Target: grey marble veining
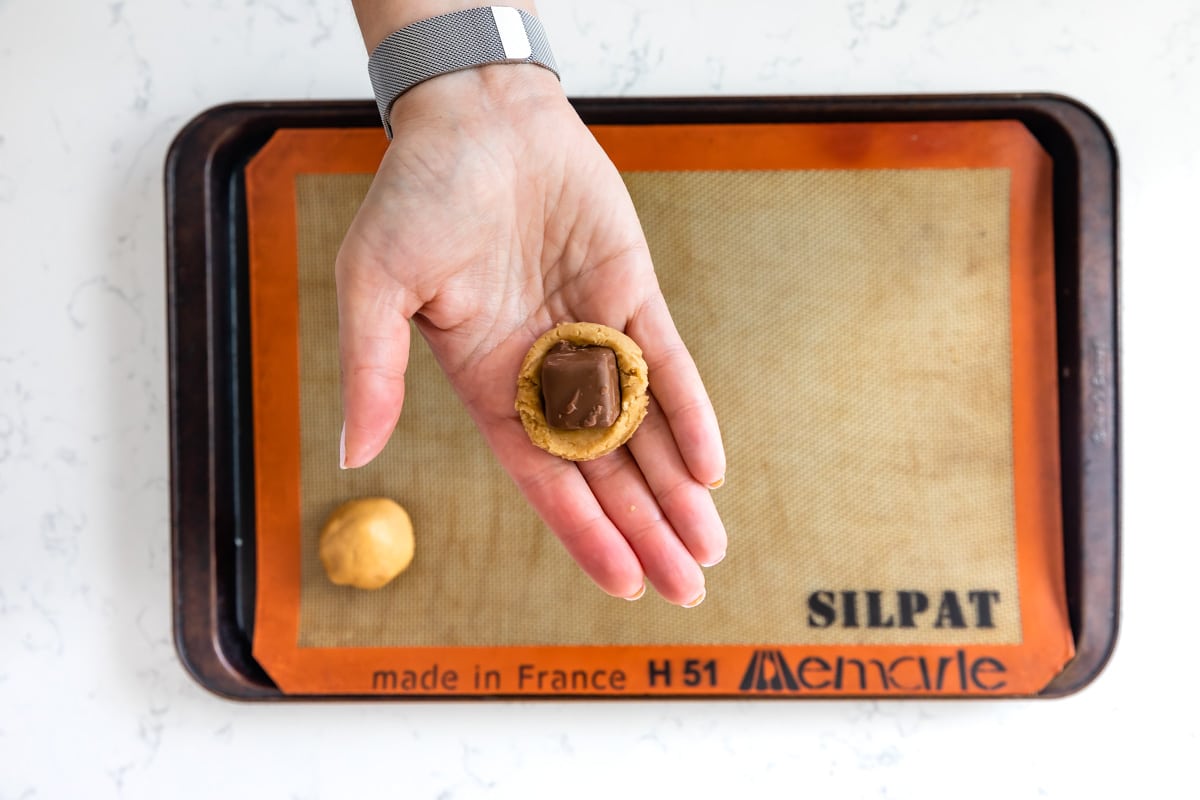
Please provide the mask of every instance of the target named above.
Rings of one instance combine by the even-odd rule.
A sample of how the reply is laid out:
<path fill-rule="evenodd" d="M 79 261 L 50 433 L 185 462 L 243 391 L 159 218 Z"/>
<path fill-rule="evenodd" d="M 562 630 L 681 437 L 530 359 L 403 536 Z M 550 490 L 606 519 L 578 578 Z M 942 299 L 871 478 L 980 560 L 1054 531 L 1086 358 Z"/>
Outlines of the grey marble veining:
<path fill-rule="evenodd" d="M 367 98 L 366 58 L 348 1 L 206 0 L 41 3 L 0 1 L 0 798 L 473 796 L 592 797 L 783 795 L 877 797 L 1004 797 L 1150 796 L 1193 785 L 1188 768 L 1200 742 L 1190 672 L 1199 655 L 1188 616 L 1200 531 L 1189 501 L 1200 483 L 1194 359 L 1200 266 L 1194 239 L 1200 120 L 1200 5 L 1184 0 L 1142 3 L 945 0 L 846 0 L 841 3 L 545 1 L 541 12 L 572 95 L 884 93 L 1029 90 L 1071 94 L 1095 107 L 1115 133 L 1122 157 L 1126 514 L 1125 620 L 1118 655 L 1100 680 L 1077 698 L 1059 702 L 559 703 L 250 706 L 218 700 L 193 684 L 176 659 L 171 634 L 162 175 L 165 151 L 184 122 L 209 106 L 242 98 Z"/>

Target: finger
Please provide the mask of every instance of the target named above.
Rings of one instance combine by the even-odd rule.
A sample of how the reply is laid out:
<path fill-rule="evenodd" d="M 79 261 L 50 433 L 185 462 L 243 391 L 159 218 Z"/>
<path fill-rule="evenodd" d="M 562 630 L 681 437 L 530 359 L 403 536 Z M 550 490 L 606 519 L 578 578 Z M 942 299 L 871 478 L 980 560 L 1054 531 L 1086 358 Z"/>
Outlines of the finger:
<path fill-rule="evenodd" d="M 628 324 L 626 332 L 642 347 L 649 371 L 652 392 L 664 413 L 683 460 L 692 476 L 707 487 L 715 488 L 723 483 L 726 467 L 725 454 L 715 413 L 698 371 L 672 320 L 661 294 L 656 294 L 641 307 Z"/>
<path fill-rule="evenodd" d="M 698 482 L 684 464 L 662 411 L 652 399 L 648 415 L 628 446 L 660 508 L 673 529 L 692 557 L 702 566 L 711 566 L 723 560 L 727 546 L 727 535 L 708 487 Z"/>
<path fill-rule="evenodd" d="M 615 597 L 635 599 L 644 592 L 645 576 L 642 566 L 630 545 L 605 513 L 576 465 L 553 456 L 532 446 L 518 421 L 504 420 L 481 427 L 492 448 L 527 500 L 587 575 L 605 592 Z"/>
<path fill-rule="evenodd" d="M 411 337 L 409 319 L 415 311 L 406 301 L 407 295 L 399 288 L 382 286 L 378 280 L 365 281 L 359 278 L 360 270 L 338 258 L 338 323 L 344 421 L 341 467 L 350 468 L 366 465 L 383 449 L 397 422 L 404 400 L 404 378 L 408 362 Z"/>
<path fill-rule="evenodd" d="M 651 585 L 669 602 L 690 607 L 698 604 L 704 598 L 704 574 L 667 520 L 628 450 L 622 448 L 602 458 L 579 463 L 579 471 L 584 476 L 608 518 L 612 520 L 636 554 Z"/>

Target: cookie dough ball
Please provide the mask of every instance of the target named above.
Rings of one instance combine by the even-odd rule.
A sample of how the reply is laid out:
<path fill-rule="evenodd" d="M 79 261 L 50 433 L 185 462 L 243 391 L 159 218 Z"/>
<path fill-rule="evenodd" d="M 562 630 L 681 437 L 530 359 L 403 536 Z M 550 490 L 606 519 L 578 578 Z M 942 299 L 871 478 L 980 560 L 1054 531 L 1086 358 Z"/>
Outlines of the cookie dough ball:
<path fill-rule="evenodd" d="M 319 557 L 332 583 L 364 589 L 377 589 L 385 585 L 410 565 L 414 551 L 413 527 L 408 513 L 397 503 L 387 498 L 361 498 L 344 503 L 327 518 L 319 536 Z"/>
<path fill-rule="evenodd" d="M 612 452 L 627 442 L 643 421 L 649 405 L 648 386 L 648 369 L 640 347 L 624 333 L 597 323 L 579 322 L 560 324 L 537 339 L 528 351 L 518 375 L 515 406 L 530 440 L 540 448 L 567 460 L 584 461 L 600 457 Z M 569 429 L 552 426 L 547 420 L 542 387 L 542 366 L 551 351 L 561 352 L 564 342 L 572 348 L 607 348 L 615 354 L 620 386 L 620 409 L 612 425 Z"/>

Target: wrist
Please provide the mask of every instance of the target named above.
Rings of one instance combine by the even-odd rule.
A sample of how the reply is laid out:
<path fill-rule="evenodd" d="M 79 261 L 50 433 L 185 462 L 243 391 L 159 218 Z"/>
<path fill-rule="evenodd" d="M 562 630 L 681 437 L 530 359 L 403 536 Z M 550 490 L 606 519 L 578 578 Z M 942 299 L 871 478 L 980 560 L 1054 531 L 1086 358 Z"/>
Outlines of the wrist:
<path fill-rule="evenodd" d="M 402 5 L 408 16 L 437 5 L 444 13 L 418 19 L 389 32 L 370 54 L 368 70 L 385 131 L 391 139 L 396 128 L 417 116 L 459 120 L 492 115 L 519 107 L 530 109 L 529 102 L 563 97 L 555 61 L 540 22 L 531 12 L 512 6 L 480 6 L 476 0 L 410 0 Z M 381 18 L 383 5 L 371 6 L 375 21 Z M 387 29 L 405 18 L 391 14 Z M 467 7 L 449 11 L 444 10 L 455 3 Z M 533 0 L 524 0 L 529 9 Z"/>
<path fill-rule="evenodd" d="M 564 101 L 565 96 L 562 86 L 555 74 L 535 64 L 490 64 L 440 75 L 416 85 L 396 100 L 392 107 L 389 119 L 393 130 L 397 130 L 407 122 L 434 117 L 459 119 L 480 118 L 496 119 L 508 114 L 528 113 L 530 109 Z"/>

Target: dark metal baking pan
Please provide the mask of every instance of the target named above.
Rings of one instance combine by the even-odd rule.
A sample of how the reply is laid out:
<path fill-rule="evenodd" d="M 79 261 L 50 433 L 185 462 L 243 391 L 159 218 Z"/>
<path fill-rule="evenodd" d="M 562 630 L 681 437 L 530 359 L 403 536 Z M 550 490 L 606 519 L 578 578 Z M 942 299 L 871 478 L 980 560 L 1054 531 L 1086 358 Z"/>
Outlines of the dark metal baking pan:
<path fill-rule="evenodd" d="M 176 646 L 183 664 L 202 685 L 220 695 L 241 699 L 287 699 L 252 657 L 255 586 L 254 495 L 247 292 L 247 232 L 242 175 L 246 163 L 278 129 L 369 127 L 379 125 L 374 103 L 366 102 L 246 103 L 216 107 L 197 116 L 176 137 L 165 164 L 166 250 L 170 401 L 172 596 Z M 1072 693 L 1089 684 L 1107 663 L 1116 640 L 1119 613 L 1120 509 L 1117 157 L 1111 137 L 1096 115 L 1072 99 L 1048 95 L 580 99 L 572 102 L 588 124 L 656 124 L 1020 120 L 1040 142 L 1052 158 L 1064 546 L 1069 613 L 1076 656 L 1039 695 L 1050 698 Z"/>

